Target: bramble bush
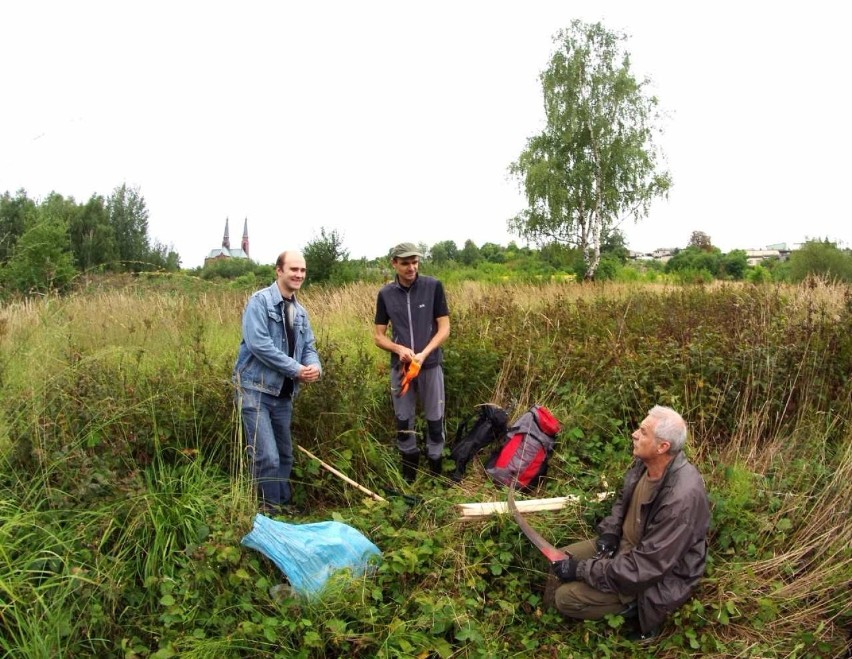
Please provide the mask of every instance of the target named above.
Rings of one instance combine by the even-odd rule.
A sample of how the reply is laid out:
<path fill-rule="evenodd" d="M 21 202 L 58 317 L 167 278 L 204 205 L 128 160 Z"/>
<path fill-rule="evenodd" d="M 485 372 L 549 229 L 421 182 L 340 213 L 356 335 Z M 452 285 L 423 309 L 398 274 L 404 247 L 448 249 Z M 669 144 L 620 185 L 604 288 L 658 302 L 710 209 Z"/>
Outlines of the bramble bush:
<path fill-rule="evenodd" d="M 147 292 L 140 278 L 125 290 L 95 286 L 78 296 L 9 305 L 0 312 L 0 447 L 0 547 L 1 649 L 12 656 L 125 656 L 441 657 L 643 655 L 620 634 L 621 618 L 569 627 L 541 603 L 546 564 L 507 516 L 461 524 L 453 504 L 503 498 L 475 461 L 460 485 L 423 476 L 410 488 L 399 479 L 386 357 L 371 344 L 374 286 L 315 289 L 302 296 L 316 326 L 325 375 L 296 401 L 294 437 L 311 452 L 389 500 L 373 502 L 298 452 L 294 480 L 297 501 L 309 510 L 302 521 L 334 518 L 358 528 L 383 550 L 375 572 L 357 580 L 335 579 L 321 599 L 306 601 L 275 588 L 282 578 L 270 561 L 238 545 L 254 514 L 230 379 L 246 292 L 181 282 L 181 293 Z M 691 456 L 705 476 L 713 507 L 710 568 L 695 597 L 668 622 L 653 655 L 713 654 L 816 657 L 842 655 L 849 616 L 852 399 L 852 294 L 848 287 L 811 280 L 796 288 L 765 285 L 683 286 L 449 284 L 453 327 L 445 350 L 448 434 L 479 403 L 496 402 L 517 415 L 534 402 L 548 405 L 565 426 L 539 497 L 615 490 L 630 460 L 629 433 L 654 403 L 673 405 L 692 423 Z M 590 534 L 611 503 L 590 498 L 581 505 L 531 518 L 557 546 Z"/>

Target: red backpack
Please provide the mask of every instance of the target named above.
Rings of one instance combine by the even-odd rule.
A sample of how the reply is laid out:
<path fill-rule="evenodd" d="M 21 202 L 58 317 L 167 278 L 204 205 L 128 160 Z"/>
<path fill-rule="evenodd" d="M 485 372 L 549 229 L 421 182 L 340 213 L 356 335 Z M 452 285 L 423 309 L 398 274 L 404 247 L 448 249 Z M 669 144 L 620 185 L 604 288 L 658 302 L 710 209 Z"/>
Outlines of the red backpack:
<path fill-rule="evenodd" d="M 508 429 L 506 441 L 491 456 L 486 464 L 486 471 L 494 482 L 500 484 L 524 491 L 528 491 L 534 488 L 546 472 L 557 434 L 561 429 L 560 423 L 546 407 L 534 405 L 519 418 L 517 422 Z"/>

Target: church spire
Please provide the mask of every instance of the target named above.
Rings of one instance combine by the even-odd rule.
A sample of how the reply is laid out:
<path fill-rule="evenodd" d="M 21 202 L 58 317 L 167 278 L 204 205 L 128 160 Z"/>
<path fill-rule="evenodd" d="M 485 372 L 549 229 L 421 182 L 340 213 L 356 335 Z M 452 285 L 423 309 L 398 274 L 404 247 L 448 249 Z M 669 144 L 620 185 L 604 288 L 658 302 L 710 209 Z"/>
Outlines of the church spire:
<path fill-rule="evenodd" d="M 226 221 L 223 239 L 222 244 L 223 249 L 230 249 L 229 230 L 228 222 L 228 218 L 226 216 Z"/>
<path fill-rule="evenodd" d="M 249 254 L 249 241 L 247 225 L 247 219 L 245 217 L 243 234 L 241 243 L 241 247 L 247 257 Z"/>

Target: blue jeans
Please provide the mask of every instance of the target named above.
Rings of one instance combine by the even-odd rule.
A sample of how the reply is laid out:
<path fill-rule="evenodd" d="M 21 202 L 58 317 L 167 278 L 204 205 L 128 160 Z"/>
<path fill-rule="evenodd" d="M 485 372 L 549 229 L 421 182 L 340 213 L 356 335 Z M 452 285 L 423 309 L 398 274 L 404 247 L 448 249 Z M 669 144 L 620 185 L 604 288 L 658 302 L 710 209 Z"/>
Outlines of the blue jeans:
<path fill-rule="evenodd" d="M 276 506 L 290 502 L 291 490 L 289 480 L 293 464 L 293 448 L 290 428 L 292 415 L 292 399 L 282 398 L 254 390 L 242 389 L 238 392 L 242 419 L 246 435 L 246 445 L 252 468 L 252 476 L 258 490 L 258 494 L 264 504 Z"/>

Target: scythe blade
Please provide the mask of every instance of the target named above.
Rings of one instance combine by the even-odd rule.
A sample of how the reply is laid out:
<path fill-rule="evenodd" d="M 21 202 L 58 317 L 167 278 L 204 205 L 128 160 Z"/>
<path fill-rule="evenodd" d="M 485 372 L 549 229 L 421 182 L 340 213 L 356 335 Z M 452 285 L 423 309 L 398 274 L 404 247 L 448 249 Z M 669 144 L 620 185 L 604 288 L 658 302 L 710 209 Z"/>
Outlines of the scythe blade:
<path fill-rule="evenodd" d="M 527 537 L 542 553 L 547 558 L 552 562 L 560 561 L 570 557 L 570 555 L 556 548 L 527 523 L 519 511 L 514 500 L 514 487 L 509 484 L 508 491 L 507 506 L 520 528 Z"/>

